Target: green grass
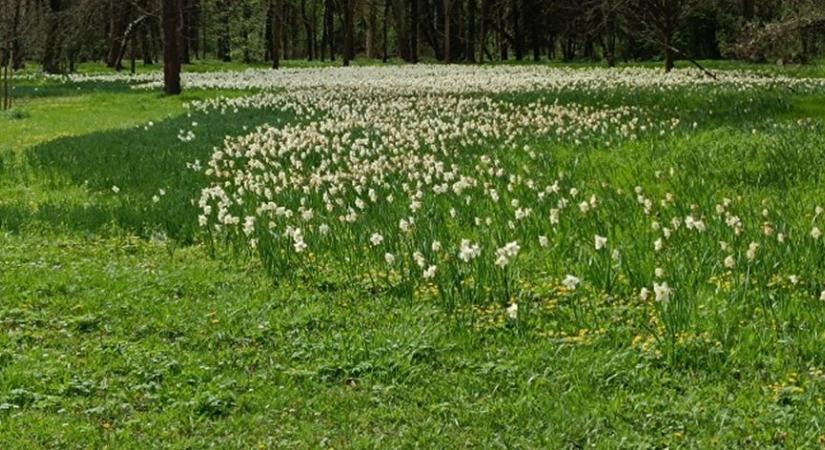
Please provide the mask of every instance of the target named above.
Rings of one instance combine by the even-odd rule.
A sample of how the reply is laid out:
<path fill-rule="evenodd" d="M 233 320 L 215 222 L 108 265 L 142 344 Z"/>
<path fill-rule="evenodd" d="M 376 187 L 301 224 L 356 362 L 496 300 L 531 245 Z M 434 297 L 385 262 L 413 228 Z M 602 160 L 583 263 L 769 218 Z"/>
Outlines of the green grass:
<path fill-rule="evenodd" d="M 825 351 L 825 306 L 788 296 L 786 307 L 768 308 L 701 297 L 697 324 L 674 360 L 632 346 L 649 316 L 635 304 L 599 300 L 583 337 L 565 309 L 552 309 L 552 294 L 535 299 L 538 310 L 527 323 L 506 322 L 500 309 L 485 306 L 449 315 L 437 296 L 423 296 L 412 301 L 379 291 L 367 280 L 350 280 L 335 272 L 296 271 L 290 280 L 273 280 L 256 260 L 204 243 L 196 230 L 197 208 L 190 203 L 206 181 L 185 164 L 205 160 L 226 135 L 238 135 L 260 124 L 294 122 L 293 116 L 264 111 L 186 116 L 182 103 L 219 94 L 195 91 L 177 99 L 111 85 L 68 93 L 62 85 L 24 86 L 17 113 L 0 116 L 0 448 L 413 448 L 627 448 L 819 448 L 825 441 L 820 422 L 825 412 Z M 681 195 L 693 192 L 744 193 L 748 205 L 794 198 L 784 210 L 791 221 L 797 204 L 822 204 L 825 146 L 822 128 L 797 134 L 772 128 L 774 122 L 825 118 L 822 97 L 767 93 L 747 112 L 739 108 L 747 98 L 686 96 L 675 99 L 687 119 L 702 119 L 702 128 L 688 135 L 648 140 L 593 151 L 580 158 L 570 149 L 546 145 L 567 169 L 623 184 L 639 181 Z M 675 165 L 685 170 L 682 186 L 661 186 L 650 174 Z M 180 129 L 193 129 L 198 137 L 190 144 L 176 139 Z M 821 271 L 789 257 L 786 269 Z M 661 99 L 641 97 L 638 104 L 651 107 Z M 161 188 L 167 192 L 156 204 L 152 198 Z M 704 114 L 708 106 L 718 111 L 712 119 Z"/>

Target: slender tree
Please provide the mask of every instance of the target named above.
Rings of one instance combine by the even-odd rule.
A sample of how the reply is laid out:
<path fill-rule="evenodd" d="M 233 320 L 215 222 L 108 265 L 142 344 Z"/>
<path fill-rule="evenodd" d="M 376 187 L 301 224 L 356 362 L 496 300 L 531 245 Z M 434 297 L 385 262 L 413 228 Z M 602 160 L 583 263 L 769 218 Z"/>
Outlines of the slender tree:
<path fill-rule="evenodd" d="M 271 6 L 273 10 L 272 16 L 273 20 L 272 25 L 271 55 L 272 61 L 272 69 L 279 69 L 280 63 L 283 39 L 283 5 L 282 0 L 271 0 Z"/>
<path fill-rule="evenodd" d="M 162 16 L 162 20 L 164 40 L 164 90 L 167 95 L 177 95 L 181 93 L 181 82 L 180 78 L 181 62 L 182 19 L 181 0 L 163 0 Z"/>

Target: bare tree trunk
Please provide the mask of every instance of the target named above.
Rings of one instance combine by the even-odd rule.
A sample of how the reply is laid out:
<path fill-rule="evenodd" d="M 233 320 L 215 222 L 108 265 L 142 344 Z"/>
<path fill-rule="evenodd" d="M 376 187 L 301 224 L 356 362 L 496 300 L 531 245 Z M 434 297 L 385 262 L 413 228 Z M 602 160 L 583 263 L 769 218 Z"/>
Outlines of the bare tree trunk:
<path fill-rule="evenodd" d="M 162 17 L 164 40 L 164 90 L 167 95 L 177 95 L 181 93 L 181 82 L 180 78 L 181 60 L 182 21 L 181 0 L 163 0 L 163 13 Z"/>
<path fill-rule="evenodd" d="M 344 41 L 343 64 L 345 66 L 349 66 L 352 59 L 354 59 L 354 24 L 355 0 L 344 0 L 344 5 L 345 3 L 343 14 Z"/>
<path fill-rule="evenodd" d="M 487 51 L 487 30 L 488 26 L 487 23 L 489 11 L 489 0 L 481 0 L 481 15 L 479 23 L 480 27 L 480 43 L 479 62 L 483 63 L 485 59 L 485 54 Z"/>
<path fill-rule="evenodd" d="M 311 61 L 316 58 L 315 39 L 315 30 L 314 26 L 315 20 L 314 12 L 310 18 L 310 16 L 307 11 L 306 4 L 306 0 L 301 0 L 301 12 L 306 34 L 306 49 L 307 59 Z M 313 12 L 314 10 L 314 0 L 313 1 Z"/>
<path fill-rule="evenodd" d="M 388 28 L 390 8 L 390 0 L 384 0 L 383 30 L 383 48 L 382 61 L 387 64 L 388 61 Z"/>
<path fill-rule="evenodd" d="M 283 8 L 282 0 L 272 0 L 273 15 L 272 32 L 272 45 L 271 49 L 272 65 L 272 69 L 279 69 L 280 65 L 282 41 L 283 41 L 282 34 L 283 22 L 282 24 Z"/>
<path fill-rule="evenodd" d="M 366 17 L 366 25 L 365 48 L 366 57 L 369 59 L 375 58 L 377 54 L 377 6 L 376 4 L 377 0 L 367 0 L 366 3 L 367 12 Z"/>
<path fill-rule="evenodd" d="M 188 47 L 191 54 L 189 57 L 189 61 L 193 57 L 198 59 L 199 51 L 199 30 L 201 26 L 201 0 L 189 0 L 189 26 L 185 38 L 188 43 Z"/>
<path fill-rule="evenodd" d="M 418 40 L 419 32 L 419 7 L 418 0 L 410 0 L 409 23 L 409 28 L 410 44 L 409 48 L 410 56 L 410 62 L 417 65 L 419 58 Z"/>
<path fill-rule="evenodd" d="M 754 0 L 741 0 L 742 8 L 742 15 L 744 19 L 748 22 L 754 21 L 755 13 L 755 4 Z"/>
<path fill-rule="evenodd" d="M 217 2 L 218 8 L 219 20 L 218 43 L 218 58 L 225 62 L 231 61 L 231 48 L 230 25 L 230 16 L 228 0 L 220 0 Z"/>
<path fill-rule="evenodd" d="M 511 10 L 513 25 L 513 43 L 516 60 L 522 60 L 524 55 L 524 38 L 521 25 L 522 18 L 519 0 L 512 0 L 512 10 Z"/>
<path fill-rule="evenodd" d="M 450 29 L 451 15 L 451 0 L 444 0 L 444 62 L 450 65 L 451 61 L 451 33 Z"/>
<path fill-rule="evenodd" d="M 12 105 L 10 82 L 9 69 L 13 55 L 11 55 L 9 49 L 4 47 L 5 48 L 0 49 L 0 62 L 2 62 L 3 82 L 3 88 L 2 109 L 5 110 L 10 109 Z"/>
<path fill-rule="evenodd" d="M 468 0 L 467 7 L 467 20 L 466 47 L 465 51 L 468 62 L 474 63 L 476 60 L 476 13 L 477 5 L 476 0 Z"/>
<path fill-rule="evenodd" d="M 334 18 L 334 0 L 325 0 L 324 21 L 324 41 L 329 51 L 329 58 L 331 61 L 335 60 L 335 41 Z"/>
<path fill-rule="evenodd" d="M 46 31 L 46 37 L 44 47 L 44 51 L 42 59 L 42 68 L 45 73 L 60 73 L 59 62 L 59 56 L 60 50 L 58 32 L 59 34 L 59 16 L 61 8 L 61 0 L 49 0 L 48 5 Z"/>
<path fill-rule="evenodd" d="M 250 3 L 244 2 L 242 6 L 242 16 L 241 33 L 243 61 L 246 65 L 252 61 L 250 50 L 249 33 L 249 24 L 251 20 L 252 13 Z"/>
<path fill-rule="evenodd" d="M 14 0 L 14 12 L 11 25 L 11 61 L 13 70 L 17 70 L 22 69 L 25 65 L 24 48 L 23 37 L 20 31 L 21 9 L 22 0 Z"/>

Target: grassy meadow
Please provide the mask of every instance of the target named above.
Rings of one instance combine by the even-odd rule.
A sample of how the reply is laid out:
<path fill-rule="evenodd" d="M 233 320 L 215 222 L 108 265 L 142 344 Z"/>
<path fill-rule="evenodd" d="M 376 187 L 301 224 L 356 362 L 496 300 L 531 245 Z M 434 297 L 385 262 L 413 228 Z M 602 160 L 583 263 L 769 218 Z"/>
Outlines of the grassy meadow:
<path fill-rule="evenodd" d="M 163 97 L 158 89 L 87 67 L 74 79 L 48 79 L 33 74 L 16 80 L 16 108 L 0 115 L 0 448 L 821 448 L 825 442 L 825 236 L 825 84 L 822 64 L 786 68 L 710 63 L 713 72 L 732 76 L 713 83 L 684 67 L 669 77 L 652 68 L 613 76 L 588 67 L 497 66 L 489 70 L 456 66 L 320 68 L 297 63 L 283 75 L 220 69 L 216 63 L 195 70 L 181 97 Z"/>

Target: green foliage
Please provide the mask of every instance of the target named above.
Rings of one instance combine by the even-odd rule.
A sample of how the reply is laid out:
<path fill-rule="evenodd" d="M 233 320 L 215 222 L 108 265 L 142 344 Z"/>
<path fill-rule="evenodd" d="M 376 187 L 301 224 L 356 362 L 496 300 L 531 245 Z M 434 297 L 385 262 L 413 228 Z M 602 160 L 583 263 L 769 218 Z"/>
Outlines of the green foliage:
<path fill-rule="evenodd" d="M 679 279 L 704 281 L 657 310 L 612 279 L 596 256 L 587 266 L 586 285 L 572 294 L 557 287 L 562 261 L 532 260 L 530 285 L 518 292 L 519 317 L 512 321 L 500 304 L 457 302 L 448 308 L 437 294 L 410 297 L 375 284 L 374 280 L 307 265 L 274 283 L 259 261 L 206 243 L 196 228 L 197 208 L 191 204 L 205 180 L 186 164 L 205 160 L 227 135 L 239 135 L 263 123 L 290 123 L 295 117 L 263 110 L 242 110 L 233 115 L 186 113 L 178 100 L 111 86 L 75 92 L 45 84 L 25 96 L 26 119 L 0 121 L 0 448 L 108 448 L 535 447 L 816 448 L 824 441 L 818 422 L 825 398 L 824 303 L 816 300 L 824 253 L 819 248 L 786 255 L 779 246 L 765 245 L 759 250 L 782 262 L 707 282 L 719 261 L 700 264 L 719 236 L 707 235 L 692 248 L 668 255 Z M 567 146 L 535 142 L 534 149 L 553 155 L 566 172 L 631 190 L 639 183 L 646 191 L 709 202 L 720 196 L 742 194 L 741 210 L 759 210 L 765 198 L 785 226 L 807 227 L 811 209 L 822 202 L 825 165 L 824 107 L 820 97 L 767 91 L 754 99 L 733 94 L 676 92 L 668 98 L 639 95 L 632 101 L 662 115 L 678 109 L 684 122 L 700 121 L 701 126 L 687 133 L 579 152 Z M 613 224 L 611 239 L 645 240 L 648 223 L 634 216 Z M 629 279 L 650 277 L 654 262 L 628 251 Z M 777 274 L 797 274 L 807 282 L 794 286 L 784 277 L 765 289 L 749 291 L 749 277 L 769 278 Z M 619 105 L 629 101 L 620 95 L 596 99 L 571 91 L 561 100 Z M 566 232 L 591 239 L 597 225 L 571 223 Z M 606 217 L 615 217 L 630 207 L 618 201 L 604 205 Z M 177 139 L 181 129 L 195 130 L 192 143 Z M 654 317 L 662 317 L 669 333 L 656 333 Z M 514 102 L 529 102 L 539 93 L 507 97 Z M 189 93 L 182 101 L 210 97 L 214 92 Z M 654 173 L 679 168 L 675 176 L 660 180 Z"/>

